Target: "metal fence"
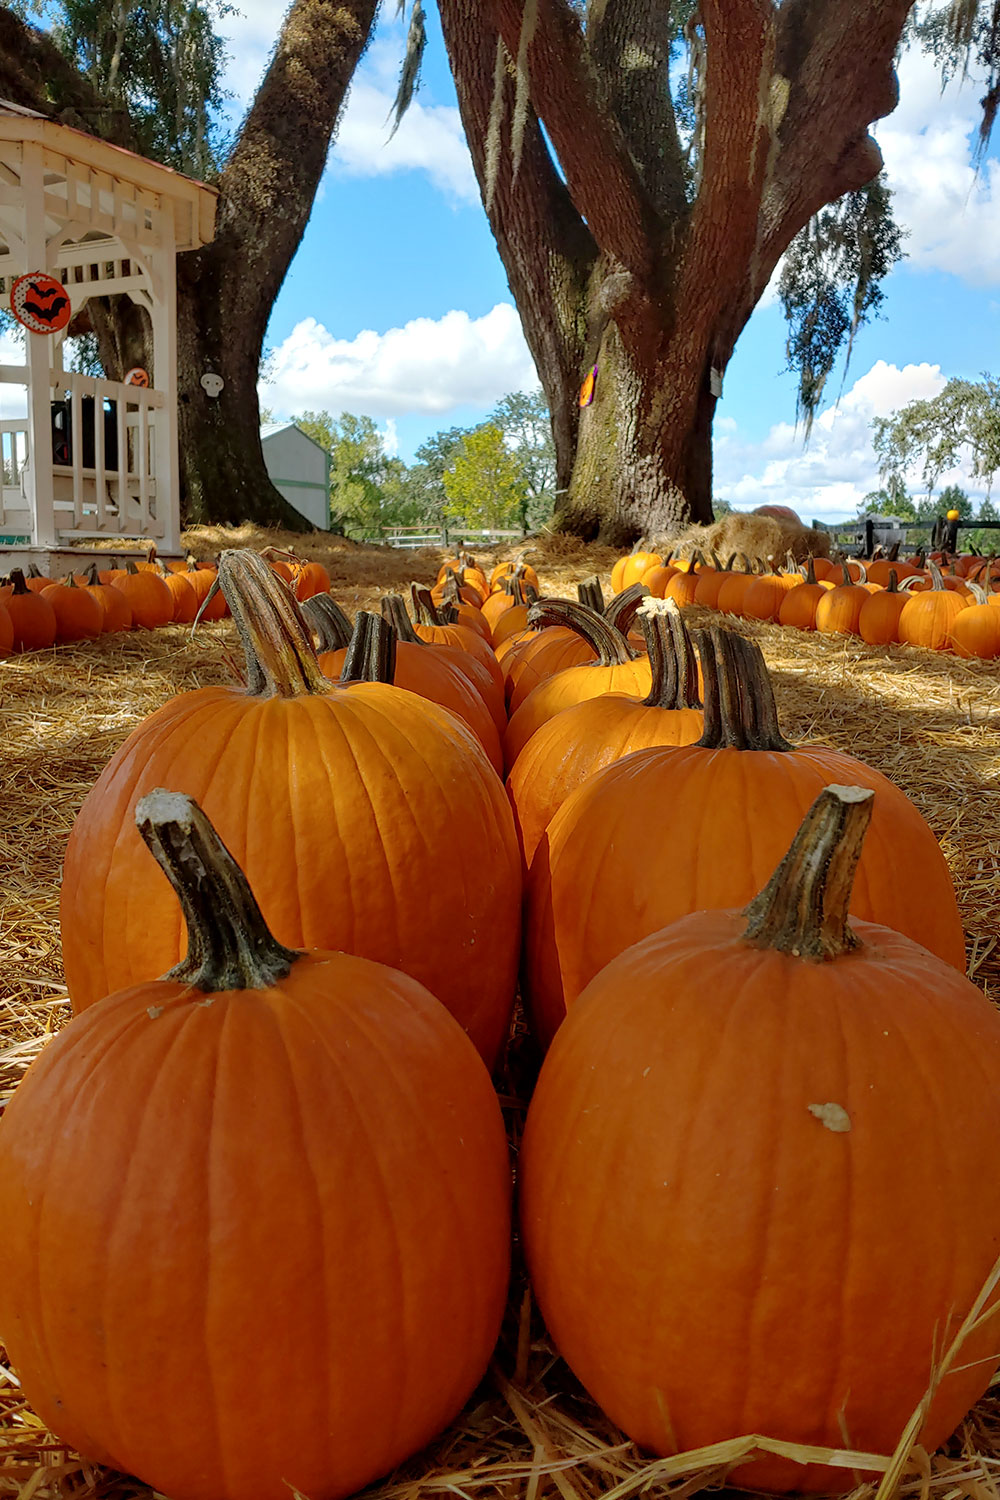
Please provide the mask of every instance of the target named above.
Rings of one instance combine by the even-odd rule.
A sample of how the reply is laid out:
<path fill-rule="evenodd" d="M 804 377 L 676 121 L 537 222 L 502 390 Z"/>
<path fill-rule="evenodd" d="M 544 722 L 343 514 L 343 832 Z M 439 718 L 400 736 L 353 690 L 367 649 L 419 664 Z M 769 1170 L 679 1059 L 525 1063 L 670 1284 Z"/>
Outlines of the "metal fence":
<path fill-rule="evenodd" d="M 470 545 L 491 546 L 498 542 L 521 540 L 525 534 L 522 530 L 451 530 L 444 528 L 437 530 L 419 532 L 402 527 L 390 527 L 381 529 L 381 539 L 385 545 L 407 549 L 417 549 L 425 547 L 442 547 Z"/>
<path fill-rule="evenodd" d="M 853 547 L 858 557 L 871 557 L 876 545 L 886 545 L 886 533 L 891 531 L 894 539 L 897 532 L 920 532 L 929 537 L 929 541 L 905 542 L 899 549 L 901 553 L 914 552 L 927 545 L 933 550 L 944 548 L 950 552 L 958 552 L 960 533 L 1000 529 L 1000 521 L 950 521 L 944 516 L 938 516 L 933 521 L 893 522 L 891 527 L 884 527 L 868 518 L 832 525 L 813 518 L 811 524 L 814 529 L 826 531 L 837 545 L 845 551 Z"/>

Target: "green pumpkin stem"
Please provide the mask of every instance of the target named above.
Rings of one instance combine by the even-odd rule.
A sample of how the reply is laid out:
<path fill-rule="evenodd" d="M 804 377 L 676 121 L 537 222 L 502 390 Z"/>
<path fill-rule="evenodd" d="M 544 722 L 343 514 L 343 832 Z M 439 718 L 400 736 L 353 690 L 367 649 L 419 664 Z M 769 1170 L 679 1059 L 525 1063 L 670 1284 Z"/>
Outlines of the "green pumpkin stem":
<path fill-rule="evenodd" d="M 396 635 L 397 640 L 409 644 L 426 645 L 417 634 L 410 619 L 403 597 L 397 594 L 389 594 L 383 596 L 380 602 L 380 607 L 383 618 L 391 625 Z"/>
<path fill-rule="evenodd" d="M 604 611 L 605 605 L 602 586 L 599 577 L 595 574 L 577 584 L 578 602 L 600 613 Z"/>
<path fill-rule="evenodd" d="M 646 706 L 669 710 L 699 708 L 697 665 L 693 647 L 678 606 L 674 600 L 651 599 L 643 605 L 638 616 L 645 640 L 651 669 L 652 684 L 650 693 L 643 701 Z"/>
<path fill-rule="evenodd" d="M 256 697 L 290 697 L 330 691 L 330 685 L 320 670 L 306 621 L 289 588 L 257 553 L 249 549 L 228 549 L 220 553 L 217 576 L 202 605 L 202 612 L 218 587 L 228 604 L 244 652 L 248 695 Z"/>
<path fill-rule="evenodd" d="M 701 661 L 704 701 L 704 733 L 697 743 L 701 748 L 776 751 L 787 751 L 793 748 L 780 732 L 772 686 L 761 651 L 755 643 L 734 632 L 714 626 L 693 633 Z"/>
<path fill-rule="evenodd" d="M 301 608 L 314 637 L 318 638 L 317 650 L 323 653 L 347 648 L 353 633 L 352 622 L 340 605 L 328 594 L 316 594 L 302 603 Z"/>
<path fill-rule="evenodd" d="M 302 954 L 281 945 L 269 930 L 244 875 L 201 808 L 187 795 L 158 789 L 144 796 L 135 807 L 137 829 L 176 893 L 187 925 L 188 945 L 186 957 L 163 977 L 207 993 L 271 988 L 284 977 Z"/>
<path fill-rule="evenodd" d="M 570 628 L 581 635 L 591 646 L 601 666 L 622 665 L 634 659 L 639 654 L 633 651 L 622 633 L 603 616 L 581 604 L 570 600 L 545 599 L 536 602 L 529 607 L 527 622 L 529 627 L 541 625 L 558 625 Z"/>
<path fill-rule="evenodd" d="M 807 813 L 791 846 L 764 889 L 745 910 L 747 922 L 742 939 L 755 947 L 775 950 L 800 958 L 822 963 L 859 947 L 861 942 L 848 923 L 848 914 L 856 868 L 872 813 L 874 792 L 869 789 L 831 785 L 822 790 Z"/>
<path fill-rule="evenodd" d="M 359 611 L 355 619 L 354 628 L 339 681 L 342 686 L 355 682 L 377 682 L 392 684 L 394 680 L 396 653 L 396 635 L 392 625 L 381 616 L 369 611 Z"/>

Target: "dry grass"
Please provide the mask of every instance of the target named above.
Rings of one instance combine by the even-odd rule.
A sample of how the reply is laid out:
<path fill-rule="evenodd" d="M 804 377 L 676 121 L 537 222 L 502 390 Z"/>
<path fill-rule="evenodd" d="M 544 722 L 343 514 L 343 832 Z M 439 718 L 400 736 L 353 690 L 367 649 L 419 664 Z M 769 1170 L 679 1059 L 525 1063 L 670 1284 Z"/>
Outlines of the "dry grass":
<path fill-rule="evenodd" d="M 225 623 L 190 634 L 176 627 L 0 662 L 0 851 L 5 875 L 0 902 L 0 1104 L 9 1096 L 31 1058 L 69 1014 L 61 984 L 58 926 L 58 880 L 65 842 L 79 804 L 105 762 L 136 723 L 175 692 L 232 677 L 232 628 Z M 857 642 L 743 623 L 735 627 L 758 639 L 774 672 L 782 726 L 791 739 L 824 742 L 857 755 L 890 776 L 916 802 L 941 840 L 954 877 L 969 939 L 970 974 L 1000 1002 L 1000 752 L 1000 666 L 902 648 L 874 649 Z M 566 1500 L 624 1500 L 653 1488 L 677 1498 L 720 1483 L 737 1454 L 732 1445 L 675 1460 L 650 1461 L 625 1441 L 582 1392 L 550 1347 L 518 1267 L 495 1364 L 461 1417 L 436 1443 L 372 1493 L 379 1500 L 408 1500 L 438 1492 L 482 1497 Z M 30 1500 L 137 1500 L 151 1493 L 136 1481 L 91 1468 L 38 1427 L 0 1357 L 0 1495 Z M 1000 1387 L 977 1405 L 946 1449 L 934 1456 L 911 1454 L 900 1491 L 909 1500 L 1000 1500 Z M 436 574 L 439 553 L 406 554 L 334 541 L 201 530 L 186 539 L 198 556 L 241 542 L 287 544 L 326 563 L 345 606 L 373 605 L 380 590 Z M 606 578 L 614 555 L 554 538 L 526 555 L 551 591 L 565 593 L 576 580 L 599 569 Z M 510 1047 L 501 1089 L 515 1152 L 537 1058 L 521 1030 Z M 707 623 L 713 616 L 691 610 L 689 623 Z"/>

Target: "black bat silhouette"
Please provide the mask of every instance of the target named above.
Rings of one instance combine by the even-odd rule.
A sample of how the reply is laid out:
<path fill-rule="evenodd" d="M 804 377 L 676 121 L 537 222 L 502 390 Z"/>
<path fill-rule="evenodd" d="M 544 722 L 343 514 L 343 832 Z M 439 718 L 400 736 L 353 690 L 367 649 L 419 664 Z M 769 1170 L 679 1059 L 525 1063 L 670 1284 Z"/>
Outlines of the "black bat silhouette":
<path fill-rule="evenodd" d="M 68 298 L 63 294 L 45 293 L 39 293 L 35 295 L 54 298 L 49 307 L 44 309 L 38 302 L 25 298 L 24 310 L 47 323 L 53 322 L 65 307 L 69 306 Z"/>

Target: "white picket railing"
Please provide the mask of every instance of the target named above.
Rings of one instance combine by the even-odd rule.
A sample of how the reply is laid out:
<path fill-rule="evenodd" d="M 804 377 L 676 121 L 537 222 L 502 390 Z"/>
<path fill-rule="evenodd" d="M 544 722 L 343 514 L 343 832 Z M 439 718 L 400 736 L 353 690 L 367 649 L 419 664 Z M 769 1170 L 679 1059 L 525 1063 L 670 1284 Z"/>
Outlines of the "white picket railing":
<path fill-rule="evenodd" d="M 76 373 L 51 372 L 53 423 L 52 502 L 56 533 L 67 541 L 88 536 L 164 537 L 166 517 L 157 515 L 156 454 L 156 418 L 166 402 L 162 392 Z M 0 420 L 0 455 L 3 477 L 0 493 L 0 530 L 35 536 L 39 493 L 36 487 L 28 416 Z M 24 367 L 0 367 L 0 382 L 7 386 L 25 383 Z"/>

